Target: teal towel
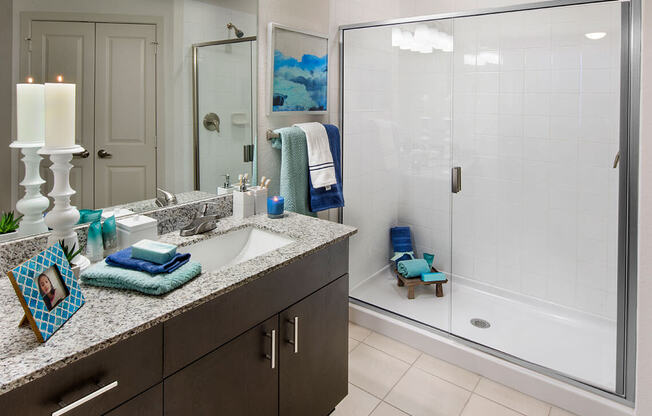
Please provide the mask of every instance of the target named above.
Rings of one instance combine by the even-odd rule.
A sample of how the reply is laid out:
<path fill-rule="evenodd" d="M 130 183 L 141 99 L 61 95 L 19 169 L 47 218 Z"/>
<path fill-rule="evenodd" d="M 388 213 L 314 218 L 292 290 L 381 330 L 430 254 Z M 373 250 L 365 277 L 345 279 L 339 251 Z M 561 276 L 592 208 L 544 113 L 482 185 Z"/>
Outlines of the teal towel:
<path fill-rule="evenodd" d="M 196 262 L 189 262 L 173 272 L 172 273 L 153 275 L 143 272 L 115 267 L 109 266 L 103 260 L 81 273 L 81 281 L 91 285 L 138 291 L 144 293 L 152 295 L 160 295 L 166 293 L 175 289 L 201 274 L 201 264 Z"/>
<path fill-rule="evenodd" d="M 403 276 L 407 278 L 416 277 L 421 276 L 421 274 L 430 272 L 430 268 L 426 260 L 422 259 L 415 259 L 411 260 L 404 260 L 399 262 L 397 268 L 398 272 Z"/>
<path fill-rule="evenodd" d="M 316 216 L 316 214 L 311 212 L 309 208 L 309 188 L 308 157 L 306 137 L 302 129 L 298 127 L 286 127 L 275 130 L 281 137 L 272 139 L 272 147 L 281 150 L 280 195 L 285 199 L 285 210 L 294 212 L 305 215 Z"/>
<path fill-rule="evenodd" d="M 430 273 L 423 273 L 421 276 L 421 280 L 425 282 L 430 282 L 447 281 L 446 276 L 445 274 L 440 272 L 432 273 L 428 272 Z"/>
<path fill-rule="evenodd" d="M 434 259 L 434 255 L 429 253 L 423 253 L 423 257 L 427 262 L 429 267 L 433 267 L 432 266 Z"/>

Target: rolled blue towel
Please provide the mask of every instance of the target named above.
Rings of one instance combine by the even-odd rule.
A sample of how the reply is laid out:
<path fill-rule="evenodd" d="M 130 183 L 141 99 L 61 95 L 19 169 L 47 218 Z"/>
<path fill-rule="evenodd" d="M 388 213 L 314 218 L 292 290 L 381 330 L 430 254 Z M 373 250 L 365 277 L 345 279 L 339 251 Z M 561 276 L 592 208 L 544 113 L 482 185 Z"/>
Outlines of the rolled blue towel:
<path fill-rule="evenodd" d="M 125 249 L 108 256 L 105 260 L 107 265 L 120 268 L 146 272 L 154 275 L 164 273 L 170 273 L 176 270 L 188 262 L 191 255 L 188 253 L 178 253 L 169 261 L 163 264 L 157 264 L 149 261 L 133 258 L 132 257 L 132 248 L 129 247 Z"/>
<path fill-rule="evenodd" d="M 399 262 L 397 269 L 400 274 L 406 278 L 417 277 L 421 276 L 424 273 L 430 273 L 430 268 L 426 260 L 422 259 L 414 259 L 412 260 L 404 260 Z"/>
<path fill-rule="evenodd" d="M 80 277 L 82 282 L 90 285 L 115 288 L 128 290 L 132 290 L 152 295 L 161 295 L 177 288 L 201 274 L 201 264 L 197 262 L 188 262 L 173 272 L 168 274 L 151 275 L 145 272 L 126 269 L 120 269 L 107 265 L 105 260 L 92 266 L 88 269 L 82 272 Z"/>

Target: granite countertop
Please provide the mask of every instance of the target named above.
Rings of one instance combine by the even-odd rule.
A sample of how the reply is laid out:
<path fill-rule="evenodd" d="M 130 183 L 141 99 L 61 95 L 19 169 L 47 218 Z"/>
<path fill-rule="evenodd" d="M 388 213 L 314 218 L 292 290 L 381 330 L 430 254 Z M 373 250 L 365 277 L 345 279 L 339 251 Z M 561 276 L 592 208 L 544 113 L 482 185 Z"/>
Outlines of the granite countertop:
<path fill-rule="evenodd" d="M 0 395 L 20 386 L 167 320 L 327 246 L 353 235 L 357 230 L 353 227 L 287 212 L 285 218 L 273 220 L 262 214 L 242 220 L 229 217 L 219 220 L 217 229 L 205 234 L 191 237 L 180 237 L 177 232 L 161 235 L 160 240 L 184 246 L 201 241 L 233 230 L 251 226 L 283 234 L 295 240 L 293 243 L 250 260 L 214 271 L 205 272 L 180 288 L 160 297 L 144 295 L 135 292 L 81 285 L 87 302 L 45 344 L 39 344 L 30 328 L 17 326 L 23 314 L 22 308 L 8 279 L 0 279 L 0 294 L 3 300 L 0 304 L 0 323 L 2 331 L 0 338 Z"/>

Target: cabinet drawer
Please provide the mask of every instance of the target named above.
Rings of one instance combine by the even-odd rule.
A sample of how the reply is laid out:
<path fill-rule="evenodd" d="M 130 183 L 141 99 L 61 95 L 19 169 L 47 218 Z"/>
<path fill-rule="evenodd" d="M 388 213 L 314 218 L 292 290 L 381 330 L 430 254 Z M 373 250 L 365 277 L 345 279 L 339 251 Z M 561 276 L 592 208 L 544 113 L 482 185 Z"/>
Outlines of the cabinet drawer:
<path fill-rule="evenodd" d="M 105 416 L 131 416 L 135 415 L 142 416 L 163 416 L 163 383 L 160 383 L 133 398 L 106 414 Z"/>
<path fill-rule="evenodd" d="M 156 384 L 162 379 L 162 326 L 159 325 L 91 355 L 5 394 L 0 396 L 0 406 L 5 414 L 26 415 L 49 415 L 68 405 L 84 399 L 89 399 L 79 406 L 65 413 L 65 416 L 88 415 L 101 415 Z M 101 394 L 97 394 L 102 386 L 104 390 Z M 116 382 L 115 387 L 110 387 Z"/>
<path fill-rule="evenodd" d="M 165 322 L 164 337 L 164 373 L 166 377 L 197 359 L 210 352 L 257 324 L 323 287 L 347 272 L 348 266 L 348 239 L 321 250 L 221 296 L 203 305 Z"/>

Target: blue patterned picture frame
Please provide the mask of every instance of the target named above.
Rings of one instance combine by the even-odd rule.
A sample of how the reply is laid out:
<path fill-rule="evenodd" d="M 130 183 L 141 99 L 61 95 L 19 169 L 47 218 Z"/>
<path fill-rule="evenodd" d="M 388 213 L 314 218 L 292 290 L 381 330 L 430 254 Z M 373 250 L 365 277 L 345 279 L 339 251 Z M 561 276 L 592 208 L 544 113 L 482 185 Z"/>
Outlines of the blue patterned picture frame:
<path fill-rule="evenodd" d="M 86 302 L 68 261 L 59 243 L 45 250 L 8 272 L 8 276 L 24 310 L 25 316 L 40 343 L 45 342 Z M 57 266 L 62 282 L 68 290 L 68 295 L 50 310 L 41 296 L 37 282 L 38 276 L 52 266 Z"/>

